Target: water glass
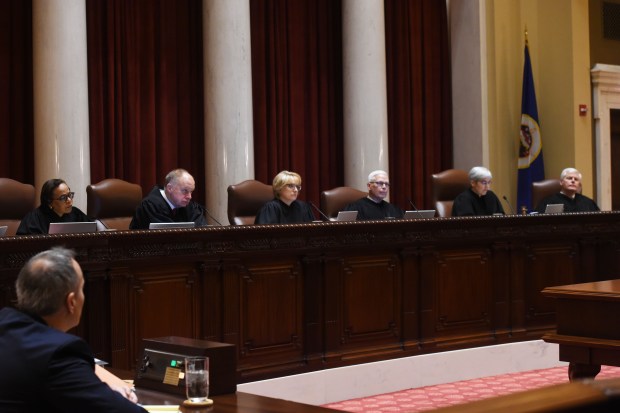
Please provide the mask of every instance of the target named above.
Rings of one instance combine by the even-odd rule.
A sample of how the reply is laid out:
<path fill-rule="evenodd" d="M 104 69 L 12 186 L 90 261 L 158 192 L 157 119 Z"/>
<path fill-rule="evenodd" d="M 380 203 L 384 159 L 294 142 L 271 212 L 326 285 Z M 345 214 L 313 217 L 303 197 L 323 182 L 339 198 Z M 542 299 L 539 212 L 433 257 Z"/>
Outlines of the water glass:
<path fill-rule="evenodd" d="M 203 403 L 208 400 L 209 392 L 209 357 L 190 357 L 185 359 L 185 378 L 187 399 L 192 403 Z"/>

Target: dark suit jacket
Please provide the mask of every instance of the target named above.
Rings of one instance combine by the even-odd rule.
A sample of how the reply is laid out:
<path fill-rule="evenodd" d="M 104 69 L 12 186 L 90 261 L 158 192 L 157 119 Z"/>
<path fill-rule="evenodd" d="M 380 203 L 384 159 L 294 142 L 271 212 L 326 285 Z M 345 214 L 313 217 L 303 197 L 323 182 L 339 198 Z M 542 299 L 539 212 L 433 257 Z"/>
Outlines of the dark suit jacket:
<path fill-rule="evenodd" d="M 40 318 L 26 314 L 10 307 L 5 307 L 0 312 L 0 359 L 2 363 L 0 370 L 0 412 L 6 413 L 63 412 L 105 413 L 120 412 L 146 412 L 143 408 L 127 400 L 117 392 L 112 390 L 94 374 L 94 359 L 86 343 L 78 337 L 51 328 Z"/>

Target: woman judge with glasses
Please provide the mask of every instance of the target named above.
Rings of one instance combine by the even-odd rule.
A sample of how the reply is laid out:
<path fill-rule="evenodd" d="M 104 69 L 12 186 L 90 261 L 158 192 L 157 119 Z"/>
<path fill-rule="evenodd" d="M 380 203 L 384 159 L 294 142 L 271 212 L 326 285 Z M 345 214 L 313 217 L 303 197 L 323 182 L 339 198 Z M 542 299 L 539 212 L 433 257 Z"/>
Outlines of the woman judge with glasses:
<path fill-rule="evenodd" d="M 61 179 L 50 179 L 43 184 L 40 197 L 40 206 L 27 214 L 22 220 L 16 232 L 17 235 L 38 234 L 48 234 L 50 223 L 65 222 L 82 222 L 95 221 L 78 208 L 73 206 L 73 200 L 75 193 L 71 191 L 65 181 Z"/>
<path fill-rule="evenodd" d="M 489 169 L 479 166 L 471 168 L 469 175 L 470 183 L 471 187 L 460 194 L 454 199 L 452 210 L 452 216 L 464 216 L 483 215 L 504 214 L 504 211 L 498 198 L 490 189 L 492 181 L 492 175 Z"/>
<path fill-rule="evenodd" d="M 368 191 L 368 195 L 346 206 L 343 210 L 350 211 L 358 211 L 357 220 L 373 220 L 403 218 L 404 213 L 400 208 L 384 200 L 389 192 L 390 184 L 387 172 L 380 170 L 375 170 L 369 174 L 367 183 Z"/>
<path fill-rule="evenodd" d="M 302 188 L 300 175 L 294 172 L 286 171 L 282 171 L 277 174 L 273 180 L 272 186 L 275 198 L 263 205 L 256 216 L 255 220 L 255 224 L 285 224 L 311 222 L 316 219 L 309 205 L 302 201 L 296 200 Z"/>

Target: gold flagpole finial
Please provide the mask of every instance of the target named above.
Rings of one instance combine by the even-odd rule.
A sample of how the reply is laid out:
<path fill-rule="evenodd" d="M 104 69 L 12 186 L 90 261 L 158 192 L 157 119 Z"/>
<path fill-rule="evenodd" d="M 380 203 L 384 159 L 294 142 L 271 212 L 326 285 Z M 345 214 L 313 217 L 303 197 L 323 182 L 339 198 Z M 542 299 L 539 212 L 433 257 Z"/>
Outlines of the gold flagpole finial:
<path fill-rule="evenodd" d="M 525 44 L 527 47 L 528 43 L 528 34 L 527 25 L 525 25 L 524 36 L 525 40 Z"/>

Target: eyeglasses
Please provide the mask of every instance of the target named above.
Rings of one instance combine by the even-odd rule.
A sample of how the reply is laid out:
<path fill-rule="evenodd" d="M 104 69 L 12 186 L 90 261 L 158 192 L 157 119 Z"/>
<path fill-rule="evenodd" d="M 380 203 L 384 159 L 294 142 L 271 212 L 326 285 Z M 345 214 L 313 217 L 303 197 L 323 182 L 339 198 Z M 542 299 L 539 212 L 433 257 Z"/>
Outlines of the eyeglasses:
<path fill-rule="evenodd" d="M 75 192 L 69 192 L 69 193 L 59 196 L 56 200 L 63 202 L 65 202 L 69 199 L 74 199 Z"/>
<path fill-rule="evenodd" d="M 478 181 L 481 185 L 486 186 L 488 186 L 492 184 L 492 181 L 480 180 L 482 181 Z"/>
<path fill-rule="evenodd" d="M 384 186 L 389 188 L 390 187 L 390 183 L 389 182 L 379 181 L 372 181 L 369 183 L 374 184 L 379 187 L 380 187 Z"/>
<path fill-rule="evenodd" d="M 286 184 L 286 187 L 292 190 L 295 189 L 297 189 L 297 191 L 301 191 L 302 190 L 302 186 L 301 185 L 291 184 Z"/>

